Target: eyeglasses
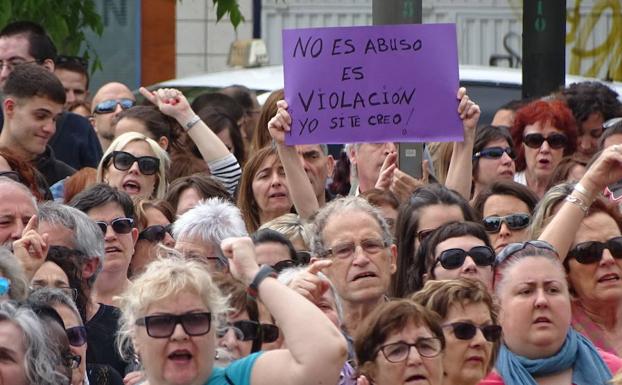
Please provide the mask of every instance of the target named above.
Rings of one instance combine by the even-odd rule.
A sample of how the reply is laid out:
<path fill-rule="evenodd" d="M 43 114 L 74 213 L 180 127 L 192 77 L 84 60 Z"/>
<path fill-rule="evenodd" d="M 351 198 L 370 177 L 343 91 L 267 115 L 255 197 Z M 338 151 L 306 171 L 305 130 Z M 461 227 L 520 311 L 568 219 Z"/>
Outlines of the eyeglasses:
<path fill-rule="evenodd" d="M 261 324 L 262 342 L 267 343 L 275 342 L 278 338 L 280 333 L 279 329 L 276 325 L 270 324 Z"/>
<path fill-rule="evenodd" d="M 96 221 L 96 223 L 100 228 L 104 235 L 106 235 L 108 226 L 111 226 L 114 232 L 118 234 L 126 234 L 130 233 L 133 227 L 133 219 L 129 218 L 122 217 L 114 219 L 109 223 L 102 221 Z"/>
<path fill-rule="evenodd" d="M 105 100 L 101 102 L 96 105 L 93 111 L 96 114 L 106 114 L 115 112 L 117 105 L 121 106 L 122 110 L 126 110 L 134 106 L 135 102 L 134 100 L 125 98 L 120 99 L 113 99 Z"/>
<path fill-rule="evenodd" d="M 310 263 L 310 260 L 312 255 L 310 251 L 304 250 L 299 250 L 301 251 L 296 251 L 297 258 L 301 265 L 306 265 Z"/>
<path fill-rule="evenodd" d="M 518 213 L 505 216 L 489 216 L 484 218 L 482 222 L 486 231 L 490 233 L 495 233 L 500 232 L 501 224 L 504 223 L 512 230 L 518 230 L 526 228 L 530 222 L 530 215 L 525 213 Z"/>
<path fill-rule="evenodd" d="M 134 163 L 138 161 L 138 166 L 141 173 L 145 175 L 152 175 L 158 172 L 160 163 L 160 161 L 157 157 L 147 156 L 136 157 L 128 152 L 120 151 L 112 151 L 104 160 L 103 164 L 107 165 L 111 158 L 114 166 L 117 170 L 126 171 L 131 168 Z"/>
<path fill-rule="evenodd" d="M 71 63 L 72 64 L 77 64 L 84 68 L 85 70 L 88 69 L 88 60 L 82 57 L 77 56 L 59 55 L 58 55 L 55 60 L 55 64 L 60 65 Z"/>
<path fill-rule="evenodd" d="M 81 357 L 76 354 L 74 354 L 70 351 L 68 351 L 64 353 L 63 352 L 62 357 L 63 365 L 68 368 L 75 369 L 77 369 L 80 365 L 81 361 Z"/>
<path fill-rule="evenodd" d="M 467 256 L 471 257 L 476 265 L 481 267 L 486 266 L 493 266 L 495 259 L 495 253 L 489 246 L 476 246 L 467 251 L 457 248 L 453 248 L 445 250 L 437 257 L 436 263 L 440 263 L 442 267 L 448 270 L 451 270 L 459 268 L 463 265 Z"/>
<path fill-rule="evenodd" d="M 82 326 L 77 326 L 75 327 L 67 328 L 66 331 L 70 346 L 79 347 L 84 345 L 87 341 L 87 332 L 86 327 Z"/>
<path fill-rule="evenodd" d="M 0 277 L 0 295 L 5 295 L 9 292 L 10 288 L 11 280 L 5 277 Z"/>
<path fill-rule="evenodd" d="M 408 357 L 411 351 L 411 347 L 415 347 L 419 355 L 426 358 L 431 358 L 437 356 L 442 350 L 442 343 L 440 339 L 434 337 L 430 338 L 419 338 L 413 345 L 402 341 L 382 346 L 379 349 L 387 360 L 392 363 L 397 363 L 405 361 Z"/>
<path fill-rule="evenodd" d="M 40 61 L 36 60 L 28 61 L 23 61 L 20 59 L 12 59 L 14 60 L 4 61 L 0 61 L 0 72 L 5 68 L 10 72 L 14 70 L 16 66 L 17 67 L 22 65 L 29 64 L 37 63 Z"/>
<path fill-rule="evenodd" d="M 554 133 L 546 137 L 539 133 L 533 133 L 523 136 L 523 143 L 527 146 L 531 148 L 537 149 L 541 147 L 545 140 L 552 149 L 558 149 L 565 148 L 568 142 L 568 138 L 564 135 L 559 133 Z"/>
<path fill-rule="evenodd" d="M 352 256 L 356 250 L 357 244 L 353 242 L 347 242 L 338 244 L 321 253 L 321 257 L 324 258 L 331 256 L 340 259 L 346 259 Z M 386 242 L 380 239 L 365 239 L 359 242 L 360 246 L 366 254 L 376 254 L 378 253 L 388 246 Z"/>
<path fill-rule="evenodd" d="M 12 180 L 20 183 L 22 182 L 21 179 L 20 175 L 15 171 L 1 171 L 0 173 L 0 177 L 6 177 Z"/>
<path fill-rule="evenodd" d="M 508 155 L 512 160 L 516 159 L 516 155 L 511 147 L 489 147 L 491 148 L 486 148 L 481 151 L 475 153 L 472 158 L 475 160 L 481 158 L 498 159 L 502 157 L 504 153 Z"/>
<path fill-rule="evenodd" d="M 291 268 L 296 266 L 296 262 L 290 259 L 286 260 L 283 260 L 278 262 L 270 266 L 278 273 L 286 269 Z"/>
<path fill-rule="evenodd" d="M 150 242 L 161 242 L 165 237 L 167 233 L 172 236 L 171 230 L 172 224 L 166 225 L 155 225 L 149 226 L 139 233 L 138 240 L 144 239 Z"/>
<path fill-rule="evenodd" d="M 453 333 L 455 337 L 461 340 L 468 340 L 472 339 L 475 335 L 478 329 L 480 329 L 485 339 L 490 342 L 494 342 L 500 339 L 502 330 L 501 326 L 497 325 L 493 325 L 477 326 L 469 322 L 456 322 L 451 324 L 443 325 L 443 327 L 450 327 L 453 329 Z"/>
<path fill-rule="evenodd" d="M 557 251 L 552 245 L 545 241 L 537 240 L 533 240 L 524 242 L 516 243 L 512 243 L 506 246 L 497 256 L 496 260 L 496 264 L 499 265 L 514 254 L 528 247 L 533 247 L 537 249 L 542 249 L 553 253 L 558 255 Z"/>
<path fill-rule="evenodd" d="M 207 312 L 189 313 L 178 315 L 168 314 L 148 316 L 136 320 L 136 325 L 145 326 L 148 335 L 153 338 L 168 338 L 173 334 L 177 324 L 181 324 L 185 333 L 190 336 L 199 336 L 207 334 L 210 330 L 211 324 L 211 313 Z"/>
<path fill-rule="evenodd" d="M 31 293 L 32 292 L 42 289 L 50 287 L 50 288 L 55 289 L 61 290 L 63 293 L 71 298 L 75 301 L 76 301 L 77 297 L 77 289 L 69 287 L 70 286 L 46 286 L 38 284 L 33 284 L 30 288 Z"/>
<path fill-rule="evenodd" d="M 226 325 L 222 328 L 217 331 L 217 335 L 219 338 L 223 338 L 229 330 L 232 330 L 237 340 L 242 341 L 250 341 L 255 340 L 259 338 L 261 332 L 261 328 L 259 323 L 254 321 L 248 320 L 240 320 Z"/>
<path fill-rule="evenodd" d="M 568 258 L 573 258 L 578 262 L 582 264 L 590 264 L 598 262 L 602 259 L 604 249 L 609 250 L 614 259 L 622 259 L 622 237 L 614 237 L 605 242 L 591 241 L 579 243 L 569 251 Z"/>

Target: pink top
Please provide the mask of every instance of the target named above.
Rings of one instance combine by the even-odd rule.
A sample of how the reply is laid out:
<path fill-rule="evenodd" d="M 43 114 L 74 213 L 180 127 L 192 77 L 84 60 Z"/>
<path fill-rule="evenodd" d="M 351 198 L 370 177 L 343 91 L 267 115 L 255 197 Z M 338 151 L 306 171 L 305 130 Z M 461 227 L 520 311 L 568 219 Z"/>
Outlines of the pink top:
<path fill-rule="evenodd" d="M 580 302 L 572 300 L 572 317 L 571 324 L 574 329 L 586 337 L 598 348 L 604 351 L 617 355 L 617 352 L 612 344 L 608 340 L 602 327 L 591 319 L 587 313 L 580 304 Z"/>
<path fill-rule="evenodd" d="M 598 352 L 603 360 L 610 370 L 613 375 L 614 375 L 622 369 L 622 359 L 615 355 L 601 350 L 597 348 Z M 494 371 L 491 373 L 478 384 L 480 385 L 503 385 L 504 383 L 503 379 Z"/>

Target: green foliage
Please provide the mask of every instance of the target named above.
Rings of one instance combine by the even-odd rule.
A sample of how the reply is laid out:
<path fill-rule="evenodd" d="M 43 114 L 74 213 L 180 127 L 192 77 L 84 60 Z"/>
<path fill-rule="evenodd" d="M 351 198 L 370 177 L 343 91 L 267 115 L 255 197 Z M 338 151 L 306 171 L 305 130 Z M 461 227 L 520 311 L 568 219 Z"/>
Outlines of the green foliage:
<path fill-rule="evenodd" d="M 94 0 L 0 0 L 0 27 L 12 22 L 22 20 L 29 20 L 41 24 L 46 30 L 56 45 L 59 53 L 69 55 L 79 55 L 91 60 L 92 64 L 91 70 L 101 69 L 101 63 L 97 54 L 94 49 L 86 40 L 85 31 L 92 30 L 96 35 L 101 36 L 103 32 L 103 25 L 102 18 L 97 12 Z"/>
<path fill-rule="evenodd" d="M 217 21 L 221 21 L 222 17 L 228 14 L 231 22 L 235 29 L 244 19 L 244 18 L 240 11 L 238 1 L 236 0 L 213 0 L 213 2 L 216 7 Z"/>

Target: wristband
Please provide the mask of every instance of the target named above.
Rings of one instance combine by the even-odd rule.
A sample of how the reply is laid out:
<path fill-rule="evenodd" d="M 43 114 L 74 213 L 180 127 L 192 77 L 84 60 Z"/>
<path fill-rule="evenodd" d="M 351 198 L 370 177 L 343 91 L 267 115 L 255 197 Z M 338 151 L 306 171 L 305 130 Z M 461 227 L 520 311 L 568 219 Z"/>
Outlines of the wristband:
<path fill-rule="evenodd" d="M 194 115 L 194 117 L 184 125 L 185 130 L 186 132 L 188 131 L 202 119 L 197 115 Z"/>
<path fill-rule="evenodd" d="M 259 286 L 263 280 L 269 277 L 276 278 L 278 275 L 274 269 L 269 265 L 263 265 L 255 276 L 247 289 L 247 294 L 256 299 L 258 295 L 258 290 Z"/>
<path fill-rule="evenodd" d="M 570 195 L 566 196 L 565 201 L 574 205 L 581 209 L 586 216 L 589 209 L 585 202 L 578 198 Z"/>

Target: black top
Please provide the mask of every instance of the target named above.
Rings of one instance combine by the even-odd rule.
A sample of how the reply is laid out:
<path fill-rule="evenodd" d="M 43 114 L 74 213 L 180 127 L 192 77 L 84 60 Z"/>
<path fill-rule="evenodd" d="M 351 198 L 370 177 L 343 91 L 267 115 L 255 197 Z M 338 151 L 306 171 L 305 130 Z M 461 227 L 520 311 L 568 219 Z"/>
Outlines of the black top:
<path fill-rule="evenodd" d="M 87 353 L 86 360 L 88 364 L 103 364 L 111 366 L 114 369 L 122 376 L 131 370 L 125 370 L 129 365 L 121 357 L 116 347 L 115 340 L 119 325 L 120 312 L 118 308 L 109 305 L 99 304 L 99 308 L 95 315 L 85 324 L 87 331 Z"/>
<path fill-rule="evenodd" d="M 93 364 L 87 364 L 86 368 L 88 380 L 90 385 L 123 385 L 123 379 L 118 372 L 111 367 L 107 365 Z"/>
<path fill-rule="evenodd" d="M 57 159 L 54 152 L 48 144 L 44 153 L 38 156 L 35 161 L 35 167 L 45 178 L 49 186 L 51 186 L 58 181 L 67 177 L 75 173 L 75 169 L 63 162 Z"/>
<path fill-rule="evenodd" d="M 97 167 L 102 156 L 102 148 L 95 132 L 89 121 L 85 118 L 77 114 L 69 112 L 64 112 L 57 120 L 55 133 L 50 140 L 48 144 L 54 151 L 58 160 L 62 161 L 77 170 L 86 167 L 98 168 Z"/>

